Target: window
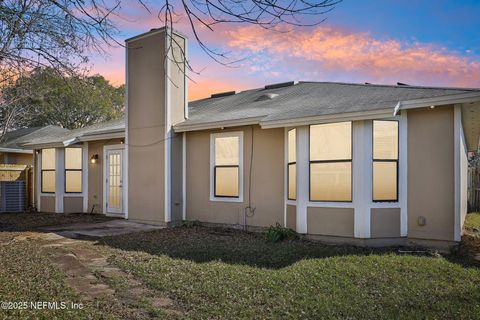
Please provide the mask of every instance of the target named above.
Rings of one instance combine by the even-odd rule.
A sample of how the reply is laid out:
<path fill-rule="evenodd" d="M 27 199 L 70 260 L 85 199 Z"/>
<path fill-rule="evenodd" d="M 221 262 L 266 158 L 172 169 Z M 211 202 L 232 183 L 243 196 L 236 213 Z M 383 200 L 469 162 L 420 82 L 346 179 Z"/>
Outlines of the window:
<path fill-rule="evenodd" d="M 292 129 L 288 131 L 288 147 L 287 145 L 288 152 L 288 165 L 287 169 L 288 189 L 288 200 L 296 200 L 296 129 Z"/>
<path fill-rule="evenodd" d="M 55 173 L 56 161 L 55 157 L 56 155 L 55 149 L 51 148 L 51 149 L 42 149 L 41 166 L 41 193 L 55 193 L 56 185 L 55 181 L 56 177 Z"/>
<path fill-rule="evenodd" d="M 240 173 L 241 145 L 241 133 L 228 133 L 224 134 L 217 134 L 213 135 L 213 189 L 214 197 L 225 198 L 240 198 Z"/>
<path fill-rule="evenodd" d="M 327 201 L 352 202 L 352 127 L 351 122 L 341 122 L 339 123 L 323 124 L 310 126 L 310 201 Z"/>
<path fill-rule="evenodd" d="M 82 193 L 82 148 L 65 148 L 65 193 Z"/>
<path fill-rule="evenodd" d="M 379 121 L 375 120 L 373 123 L 373 201 L 398 201 L 398 121 Z"/>

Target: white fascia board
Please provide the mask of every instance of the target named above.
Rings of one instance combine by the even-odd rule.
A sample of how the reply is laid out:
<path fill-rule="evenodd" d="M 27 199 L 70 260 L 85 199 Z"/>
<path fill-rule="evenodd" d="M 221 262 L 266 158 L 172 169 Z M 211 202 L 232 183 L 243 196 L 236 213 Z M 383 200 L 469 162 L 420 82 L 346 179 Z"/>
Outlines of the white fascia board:
<path fill-rule="evenodd" d="M 34 149 L 41 149 L 54 148 L 58 148 L 65 147 L 65 145 L 61 142 L 54 142 L 52 143 L 31 144 L 24 144 L 23 146 Z"/>
<path fill-rule="evenodd" d="M 198 124 L 187 125 L 183 125 L 179 124 L 179 125 L 173 127 L 175 132 L 179 133 L 180 132 L 198 131 L 203 130 L 215 129 L 219 129 L 228 127 L 232 127 L 252 125 L 259 124 L 263 116 L 262 117 L 246 118 L 245 119 L 231 120 L 213 122 Z"/>
<path fill-rule="evenodd" d="M 283 120 L 265 121 L 260 122 L 262 129 L 266 129 L 283 127 L 294 126 L 300 126 L 314 124 L 328 123 L 346 121 L 350 121 L 365 120 L 389 117 L 393 116 L 392 115 L 392 108 L 383 109 L 370 111 L 355 112 L 336 114 L 298 118 L 287 119 Z"/>
<path fill-rule="evenodd" d="M 427 107 L 431 106 L 453 104 L 466 103 L 471 102 L 480 101 L 480 91 L 473 91 L 475 92 L 470 92 L 443 96 L 428 98 L 400 101 L 395 109 L 395 116 L 401 109 L 409 109 Z"/>
<path fill-rule="evenodd" d="M 18 153 L 29 154 L 33 154 L 33 150 L 28 149 L 24 149 L 6 148 L 0 148 L 0 152 L 7 153 Z"/>

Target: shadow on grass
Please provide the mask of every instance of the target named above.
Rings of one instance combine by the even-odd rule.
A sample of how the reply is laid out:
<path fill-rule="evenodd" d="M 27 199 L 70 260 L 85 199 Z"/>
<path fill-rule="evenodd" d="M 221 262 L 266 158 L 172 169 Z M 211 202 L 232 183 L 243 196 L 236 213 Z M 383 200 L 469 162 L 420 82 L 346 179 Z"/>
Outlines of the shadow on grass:
<path fill-rule="evenodd" d="M 148 232 L 101 238 L 98 242 L 100 244 L 128 251 L 139 251 L 158 256 L 165 255 L 171 258 L 188 260 L 200 263 L 205 263 L 215 261 L 220 261 L 231 264 L 274 269 L 284 268 L 304 259 L 323 258 L 354 255 L 359 256 L 374 254 L 379 255 L 393 253 L 398 253 L 398 248 L 364 248 L 342 245 L 328 245 L 300 239 L 275 243 L 267 242 L 263 234 L 253 233 L 232 229 L 200 227 L 179 227 Z"/>

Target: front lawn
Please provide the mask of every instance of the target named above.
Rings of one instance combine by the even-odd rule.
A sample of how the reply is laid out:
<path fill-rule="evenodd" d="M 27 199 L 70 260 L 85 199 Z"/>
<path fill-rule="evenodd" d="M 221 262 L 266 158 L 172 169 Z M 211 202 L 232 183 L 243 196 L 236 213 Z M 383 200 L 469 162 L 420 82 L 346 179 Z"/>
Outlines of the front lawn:
<path fill-rule="evenodd" d="M 45 225 L 34 218 L 18 214 L 18 218 L 30 221 L 29 232 L 10 230 L 21 223 L 12 216 L 0 216 L 0 301 L 70 301 L 84 304 L 83 310 L 0 310 L 0 318 L 63 319 L 148 319 L 152 318 L 229 319 L 272 318 L 285 319 L 480 319 L 480 267 L 460 263 L 458 257 L 429 254 L 403 254 L 393 249 L 376 250 L 339 246 L 329 246 L 302 240 L 268 243 L 262 235 L 227 229 L 216 229 L 200 227 L 183 227 L 105 238 L 99 241 L 58 240 L 45 233 L 33 231 L 35 225 Z M 100 287 L 106 292 L 106 296 L 95 297 L 95 288 Z M 61 224 L 61 218 L 48 216 L 53 222 Z M 73 219 L 81 223 L 82 215 Z"/>
<path fill-rule="evenodd" d="M 171 229 L 101 240 L 102 249 L 113 254 L 112 259 L 117 266 L 141 279 L 152 289 L 171 298 L 184 309 L 187 317 L 199 319 L 212 318 L 293 318 L 384 319 L 401 318 L 405 319 L 444 318 L 466 319 L 480 318 L 480 269 L 472 267 L 468 268 L 452 262 L 441 256 L 424 256 L 402 255 L 386 251 L 373 251 L 355 248 L 326 246 L 300 240 L 275 244 L 266 243 L 261 235 L 249 234 L 237 231 L 196 227 Z M 112 247 L 119 249 L 112 252 Z"/>

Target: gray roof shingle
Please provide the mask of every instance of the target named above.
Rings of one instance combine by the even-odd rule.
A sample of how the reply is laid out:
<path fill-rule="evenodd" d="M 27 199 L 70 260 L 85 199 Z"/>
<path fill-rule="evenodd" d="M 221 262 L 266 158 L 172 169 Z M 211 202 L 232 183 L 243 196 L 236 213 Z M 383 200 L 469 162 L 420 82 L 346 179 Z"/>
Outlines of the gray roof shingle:
<path fill-rule="evenodd" d="M 50 125 L 43 127 L 26 128 L 15 130 L 16 131 L 7 132 L 2 138 L 0 142 L 0 148 L 17 149 L 24 150 L 28 150 L 29 148 L 23 145 L 29 142 L 46 136 L 59 135 L 67 133 L 69 130 L 57 126 Z"/>
<path fill-rule="evenodd" d="M 25 143 L 25 146 L 34 145 L 63 143 L 63 142 L 91 135 L 102 134 L 125 131 L 125 119 L 121 117 L 121 119 L 100 123 L 89 126 L 73 130 L 62 129 L 65 131 L 60 131 L 50 132 L 40 135 L 36 135 L 35 138 L 31 139 Z"/>
<path fill-rule="evenodd" d="M 365 111 L 370 111 L 394 108 L 399 101 L 459 94 L 474 91 L 480 91 L 479 89 L 420 87 L 401 85 L 394 86 L 386 85 L 358 84 L 326 82 L 299 82 L 298 84 L 274 89 L 267 89 L 261 88 L 244 91 L 234 95 L 216 98 L 210 98 L 189 102 L 189 119 L 175 126 L 176 129 L 221 121 L 227 121 L 254 118 L 259 118 L 263 121 L 270 121 L 290 119 Z M 261 99 L 267 94 L 277 94 L 273 99 Z"/>

